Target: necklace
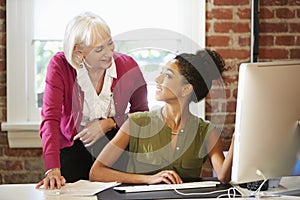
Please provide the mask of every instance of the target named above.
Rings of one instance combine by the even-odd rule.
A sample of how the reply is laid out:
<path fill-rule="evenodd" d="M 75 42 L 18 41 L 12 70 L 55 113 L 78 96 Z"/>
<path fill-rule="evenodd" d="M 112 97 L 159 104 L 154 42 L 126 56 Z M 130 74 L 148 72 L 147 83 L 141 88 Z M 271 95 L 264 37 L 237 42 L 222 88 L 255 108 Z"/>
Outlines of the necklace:
<path fill-rule="evenodd" d="M 171 131 L 171 134 L 174 135 L 180 135 L 178 134 L 183 133 L 184 129 L 180 129 L 179 131 L 175 132 Z"/>

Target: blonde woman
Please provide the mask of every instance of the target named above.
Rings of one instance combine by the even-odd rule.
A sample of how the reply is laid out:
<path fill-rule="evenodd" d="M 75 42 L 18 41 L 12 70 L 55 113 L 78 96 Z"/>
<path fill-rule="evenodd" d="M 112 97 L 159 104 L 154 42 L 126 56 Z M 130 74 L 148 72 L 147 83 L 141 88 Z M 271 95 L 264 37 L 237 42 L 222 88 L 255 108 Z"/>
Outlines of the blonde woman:
<path fill-rule="evenodd" d="M 45 178 L 38 183 L 36 189 L 44 185 L 45 189 L 58 189 L 66 183 L 89 178 L 89 170 L 98 154 L 108 141 L 113 138 L 118 129 L 124 122 L 126 115 L 125 110 L 130 103 L 129 112 L 144 111 L 148 110 L 146 84 L 138 65 L 132 57 L 114 51 L 115 47 L 109 27 L 102 18 L 90 12 L 86 12 L 75 17 L 70 21 L 66 28 L 63 46 L 65 51 L 56 53 L 49 62 L 46 79 L 46 84 L 43 101 L 42 112 L 42 122 L 40 126 L 40 135 L 42 140 L 45 169 Z M 115 166 L 121 169 L 126 162 L 126 157 Z"/>

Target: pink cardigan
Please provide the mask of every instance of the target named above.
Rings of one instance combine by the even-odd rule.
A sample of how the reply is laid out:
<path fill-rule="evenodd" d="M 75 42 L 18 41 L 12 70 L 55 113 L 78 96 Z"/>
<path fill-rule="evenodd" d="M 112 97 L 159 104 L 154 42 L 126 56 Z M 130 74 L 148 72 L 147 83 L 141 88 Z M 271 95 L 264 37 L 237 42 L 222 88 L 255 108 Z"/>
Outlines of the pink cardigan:
<path fill-rule="evenodd" d="M 73 138 L 77 133 L 82 117 L 82 112 L 84 95 L 76 81 L 76 71 L 67 61 L 62 51 L 53 56 L 49 63 L 46 79 L 46 83 L 41 114 L 42 120 L 40 127 L 40 134 L 42 142 L 45 166 L 46 170 L 53 168 L 60 168 L 60 149 L 66 147 L 73 145 Z M 129 102 L 130 107 L 129 112 L 144 111 L 148 110 L 147 93 L 146 83 L 138 65 L 130 56 L 115 52 L 114 56 L 117 72 L 117 79 L 113 80 L 112 89 L 116 113 L 114 119 L 120 127 L 125 120 L 126 116 L 125 111 Z"/>

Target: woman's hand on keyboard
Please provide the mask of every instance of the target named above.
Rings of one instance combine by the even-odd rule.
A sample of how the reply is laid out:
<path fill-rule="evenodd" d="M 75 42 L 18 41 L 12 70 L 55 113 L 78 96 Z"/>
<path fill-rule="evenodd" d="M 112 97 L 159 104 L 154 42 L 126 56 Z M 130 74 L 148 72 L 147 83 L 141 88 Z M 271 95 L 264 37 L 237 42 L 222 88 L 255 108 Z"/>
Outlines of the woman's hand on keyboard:
<path fill-rule="evenodd" d="M 165 170 L 150 176 L 150 178 L 148 180 L 148 184 L 155 184 L 163 182 L 169 184 L 179 184 L 183 183 L 182 179 L 181 178 L 175 171 L 171 170 Z"/>

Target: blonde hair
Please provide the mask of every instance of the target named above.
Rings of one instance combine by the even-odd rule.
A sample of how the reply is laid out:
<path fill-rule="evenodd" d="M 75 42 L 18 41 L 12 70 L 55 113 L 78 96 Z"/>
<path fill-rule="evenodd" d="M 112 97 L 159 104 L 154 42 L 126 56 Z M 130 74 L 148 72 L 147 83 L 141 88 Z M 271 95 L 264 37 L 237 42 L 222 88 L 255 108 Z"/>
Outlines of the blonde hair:
<path fill-rule="evenodd" d="M 77 45 L 82 48 L 87 47 L 94 47 L 110 37 L 111 37 L 111 34 L 109 26 L 106 23 L 101 17 L 93 13 L 89 12 L 86 12 L 81 14 L 74 17 L 68 24 L 66 28 L 64 38 L 63 45 L 64 53 L 68 62 L 72 65 L 72 67 L 76 69 L 80 68 L 82 61 L 79 56 L 74 53 L 75 45 Z"/>

